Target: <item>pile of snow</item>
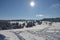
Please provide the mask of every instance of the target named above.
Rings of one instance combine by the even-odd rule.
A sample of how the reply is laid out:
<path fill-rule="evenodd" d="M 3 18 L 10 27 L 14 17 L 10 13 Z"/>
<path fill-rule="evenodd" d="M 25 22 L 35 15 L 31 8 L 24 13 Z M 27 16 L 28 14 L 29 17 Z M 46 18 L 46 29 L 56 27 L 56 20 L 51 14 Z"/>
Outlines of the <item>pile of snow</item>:
<path fill-rule="evenodd" d="M 8 31 L 0 31 L 0 35 L 1 34 L 5 36 L 5 39 L 3 40 L 19 40 L 17 36 L 15 34 Z"/>

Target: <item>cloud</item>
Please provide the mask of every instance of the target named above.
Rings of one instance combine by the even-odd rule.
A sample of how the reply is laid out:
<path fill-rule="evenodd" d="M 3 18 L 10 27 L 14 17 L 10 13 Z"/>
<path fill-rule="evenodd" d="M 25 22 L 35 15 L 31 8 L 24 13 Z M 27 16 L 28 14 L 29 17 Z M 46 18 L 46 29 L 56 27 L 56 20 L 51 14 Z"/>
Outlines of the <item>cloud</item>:
<path fill-rule="evenodd" d="M 37 14 L 36 17 L 43 17 L 45 15 L 39 14 Z"/>
<path fill-rule="evenodd" d="M 54 4 L 49 7 L 51 8 L 60 8 L 60 4 Z"/>

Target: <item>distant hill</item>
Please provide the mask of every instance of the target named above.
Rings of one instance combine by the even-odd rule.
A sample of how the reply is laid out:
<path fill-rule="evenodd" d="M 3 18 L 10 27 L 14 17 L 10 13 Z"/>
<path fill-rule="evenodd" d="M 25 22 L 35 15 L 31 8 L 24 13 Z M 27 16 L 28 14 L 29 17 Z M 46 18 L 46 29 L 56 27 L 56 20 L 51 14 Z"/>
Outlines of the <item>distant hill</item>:
<path fill-rule="evenodd" d="M 29 20 L 22 19 L 16 20 L 0 20 L 0 22 L 4 22 L 15 21 L 45 21 L 56 22 L 60 22 L 60 18 L 43 18 L 45 19 L 35 20 L 31 20 L 33 19 Z"/>
<path fill-rule="evenodd" d="M 60 18 L 45 18 L 40 21 L 45 21 L 56 22 L 60 22 Z"/>

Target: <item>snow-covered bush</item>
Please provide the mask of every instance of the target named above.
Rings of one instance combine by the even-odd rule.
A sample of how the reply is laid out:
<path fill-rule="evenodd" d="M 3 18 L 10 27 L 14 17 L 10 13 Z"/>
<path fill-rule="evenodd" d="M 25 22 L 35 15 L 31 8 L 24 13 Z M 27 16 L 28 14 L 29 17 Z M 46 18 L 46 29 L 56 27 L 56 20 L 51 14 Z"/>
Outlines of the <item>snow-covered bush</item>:
<path fill-rule="evenodd" d="M 38 20 L 36 21 L 38 25 L 41 25 L 42 23 L 43 22 Z"/>
<path fill-rule="evenodd" d="M 33 22 L 28 22 L 26 26 L 27 27 L 31 27 L 35 26 L 35 23 Z"/>

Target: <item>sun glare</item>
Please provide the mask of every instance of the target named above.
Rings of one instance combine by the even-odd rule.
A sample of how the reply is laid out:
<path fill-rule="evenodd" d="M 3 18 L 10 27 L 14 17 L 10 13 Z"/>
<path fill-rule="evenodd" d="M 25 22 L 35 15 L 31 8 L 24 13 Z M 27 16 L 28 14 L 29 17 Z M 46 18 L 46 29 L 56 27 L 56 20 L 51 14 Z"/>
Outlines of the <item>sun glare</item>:
<path fill-rule="evenodd" d="M 31 7 L 34 7 L 35 5 L 36 4 L 32 1 L 30 4 Z"/>

